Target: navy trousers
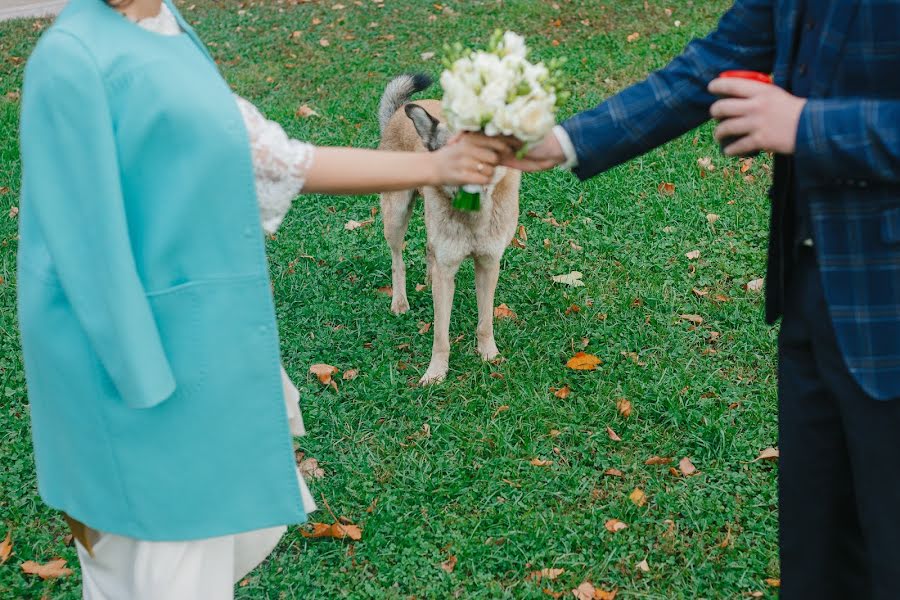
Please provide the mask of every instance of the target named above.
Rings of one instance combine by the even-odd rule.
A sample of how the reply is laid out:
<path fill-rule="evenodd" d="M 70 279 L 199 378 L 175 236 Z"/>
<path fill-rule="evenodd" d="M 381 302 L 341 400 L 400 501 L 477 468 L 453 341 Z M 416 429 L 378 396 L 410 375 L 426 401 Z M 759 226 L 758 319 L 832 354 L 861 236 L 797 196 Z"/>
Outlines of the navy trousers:
<path fill-rule="evenodd" d="M 781 593 L 782 600 L 900 600 L 900 401 L 875 401 L 857 385 L 845 366 L 829 319 L 813 249 L 800 249 L 787 280 L 783 321 L 779 339 L 779 481 Z"/>

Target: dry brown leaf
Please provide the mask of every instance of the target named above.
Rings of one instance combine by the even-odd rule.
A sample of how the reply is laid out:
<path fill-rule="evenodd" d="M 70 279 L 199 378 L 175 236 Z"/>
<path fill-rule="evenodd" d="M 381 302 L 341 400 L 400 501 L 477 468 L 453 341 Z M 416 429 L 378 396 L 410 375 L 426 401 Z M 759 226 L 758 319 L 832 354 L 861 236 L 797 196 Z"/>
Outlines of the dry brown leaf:
<path fill-rule="evenodd" d="M 676 188 L 675 184 L 667 182 L 661 182 L 658 187 L 658 192 L 663 195 L 668 196 L 674 195 Z"/>
<path fill-rule="evenodd" d="M 604 471 L 604 475 L 618 477 L 624 477 L 624 476 L 623 472 L 615 468 L 609 468 Z"/>
<path fill-rule="evenodd" d="M 598 365 L 602 364 L 602 361 L 596 356 L 582 352 L 577 352 L 565 365 L 570 369 L 577 370 L 595 370 Z"/>
<path fill-rule="evenodd" d="M 332 384 L 332 376 L 339 372 L 339 369 L 331 365 L 325 364 L 315 364 L 310 367 L 309 372 L 317 376 L 317 377 L 322 384 L 327 385 Z"/>
<path fill-rule="evenodd" d="M 666 465 L 671 463 L 672 458 L 668 457 L 654 456 L 649 457 L 644 463 L 646 465 Z"/>
<path fill-rule="evenodd" d="M 345 371 L 342 377 L 343 380 L 347 381 L 355 379 L 359 373 L 359 369 L 352 369 Z"/>
<path fill-rule="evenodd" d="M 518 227 L 517 232 L 519 238 L 520 238 L 522 242 L 526 242 L 527 240 L 527 234 L 526 230 L 524 226 L 520 224 Z"/>
<path fill-rule="evenodd" d="M 318 460 L 314 458 L 308 458 L 298 462 L 298 468 L 301 474 L 306 478 L 319 479 L 324 477 L 325 473 L 323 469 L 318 464 Z"/>
<path fill-rule="evenodd" d="M 740 171 L 742 174 L 748 172 L 752 168 L 754 160 L 753 158 L 743 158 L 739 160 L 741 165 L 740 167 Z"/>
<path fill-rule="evenodd" d="M 616 533 L 627 528 L 627 524 L 626 524 L 620 520 L 614 518 L 609 520 L 605 524 L 605 528 L 612 533 Z"/>
<path fill-rule="evenodd" d="M 709 225 L 713 225 L 720 219 L 719 215 L 712 213 L 710 213 L 706 215 L 707 222 L 708 220 Z"/>
<path fill-rule="evenodd" d="M 681 473 L 685 476 L 691 476 L 696 475 L 698 471 L 691 461 L 688 457 L 683 457 L 679 463 L 679 469 Z"/>
<path fill-rule="evenodd" d="M 25 574 L 36 575 L 44 580 L 68 576 L 74 572 L 70 569 L 65 567 L 66 560 L 62 559 L 56 559 L 44 564 L 40 564 L 29 560 L 21 564 L 21 569 Z"/>
<path fill-rule="evenodd" d="M 297 117 L 304 118 L 308 118 L 314 116 L 318 116 L 318 113 L 309 107 L 308 105 L 304 104 L 299 107 L 295 113 Z"/>
<path fill-rule="evenodd" d="M 693 288 L 692 291 L 696 297 L 704 297 L 708 295 L 708 290 L 703 289 Z"/>
<path fill-rule="evenodd" d="M 498 319 L 508 318 L 511 319 L 516 319 L 517 317 L 516 313 L 510 309 L 505 303 L 501 303 L 498 307 L 495 307 L 494 312 L 494 317 Z"/>
<path fill-rule="evenodd" d="M 681 319 L 699 325 L 703 323 L 703 319 L 700 315 L 692 314 L 682 314 L 678 316 Z"/>
<path fill-rule="evenodd" d="M 715 167 L 710 157 L 703 157 L 698 160 L 698 165 L 707 171 L 714 171 Z"/>
<path fill-rule="evenodd" d="M 557 592 L 552 590 L 548 588 L 541 589 L 544 594 L 549 596 L 557 600 L 563 596 L 565 594 L 562 592 Z"/>
<path fill-rule="evenodd" d="M 546 568 L 536 571 L 530 572 L 526 579 L 538 582 L 544 580 L 553 581 L 566 571 L 561 568 Z"/>
<path fill-rule="evenodd" d="M 646 494 L 639 488 L 635 488 L 628 497 L 636 506 L 641 507 L 645 505 L 647 501 Z"/>
<path fill-rule="evenodd" d="M 574 313 L 577 313 L 581 311 L 581 308 L 576 304 L 572 304 L 566 309 L 564 314 L 567 315 Z"/>
<path fill-rule="evenodd" d="M 311 20 L 311 24 L 315 26 L 321 24 L 322 20 L 320 18 L 316 17 L 315 17 Z"/>
<path fill-rule="evenodd" d="M 771 587 L 780 588 L 781 584 L 781 582 L 780 578 L 767 578 L 766 580 L 765 578 L 765 583 Z"/>
<path fill-rule="evenodd" d="M 319 42 L 320 46 L 325 47 L 326 47 L 330 46 L 330 42 L 327 38 L 323 38 L 319 40 Z"/>
<path fill-rule="evenodd" d="M 9 211 L 9 218 L 14 219 L 18 216 L 19 212 L 19 208 L 16 206 L 12 206 Z"/>
<path fill-rule="evenodd" d="M 435 56 L 435 52 L 431 51 L 427 52 L 424 52 L 420 54 L 420 59 L 424 61 L 425 61 L 429 60 Z"/>
<path fill-rule="evenodd" d="M 511 408 L 510 407 L 509 405 L 501 405 L 496 409 L 494 415 L 493 413 L 493 418 L 497 417 L 500 413 L 507 411 Z"/>
<path fill-rule="evenodd" d="M 425 334 L 430 330 L 432 326 L 432 322 L 420 322 L 418 332 L 421 336 L 421 334 Z"/>
<path fill-rule="evenodd" d="M 573 271 L 567 274 L 554 276 L 550 277 L 554 282 L 575 287 L 582 287 L 586 284 L 582 281 L 583 274 L 577 271 Z"/>
<path fill-rule="evenodd" d="M 627 42 L 631 43 L 639 39 L 641 37 L 640 36 L 639 32 L 635 32 L 630 34 L 626 37 Z"/>
<path fill-rule="evenodd" d="M 647 366 L 647 362 L 640 360 L 639 353 L 634 352 L 621 351 L 621 355 L 631 359 L 636 365 L 643 367 Z"/>
<path fill-rule="evenodd" d="M 596 587 L 594 594 L 594 600 L 615 600 L 618 590 L 609 591 L 605 591 Z"/>
<path fill-rule="evenodd" d="M 393 293 L 392 287 L 390 286 L 385 286 L 377 288 L 377 292 L 384 294 L 390 297 L 392 297 Z"/>
<path fill-rule="evenodd" d="M 420 292 L 426 289 L 427 286 L 424 284 L 416 284 L 415 289 L 418 292 Z"/>
<path fill-rule="evenodd" d="M 357 229 L 366 227 L 372 224 L 375 221 L 372 219 L 368 219 L 364 221 L 349 220 L 344 226 L 345 230 L 351 231 Z"/>
<path fill-rule="evenodd" d="M 454 555 L 450 555 L 447 560 L 440 564 L 440 568 L 449 574 L 453 572 L 458 561 L 457 557 Z"/>
<path fill-rule="evenodd" d="M 572 590 L 573 596 L 578 600 L 594 600 L 595 589 L 591 582 L 584 582 L 576 588 Z"/>
<path fill-rule="evenodd" d="M 609 438 L 613 441 L 619 442 L 621 439 L 615 431 L 609 426 L 607 426 L 606 429 Z"/>
<path fill-rule="evenodd" d="M 550 388 L 554 396 L 561 399 L 565 399 L 571 394 L 571 389 L 568 385 L 564 385 L 562 388 L 558 389 Z"/>
<path fill-rule="evenodd" d="M 759 455 L 753 462 L 762 460 L 773 461 L 777 461 L 780 456 L 779 449 L 771 447 L 765 449 L 761 451 Z"/>
<path fill-rule="evenodd" d="M 553 461 L 544 460 L 536 457 L 530 460 L 530 465 L 539 467 L 550 466 L 553 464 Z"/>
<path fill-rule="evenodd" d="M 700 255 L 701 254 L 699 250 L 694 250 L 685 254 L 685 257 L 689 259 L 690 260 L 694 260 L 699 259 Z"/>
<path fill-rule="evenodd" d="M 620 398 L 617 402 L 617 410 L 623 417 L 628 418 L 632 413 L 632 404 L 628 399 L 624 398 Z"/>
<path fill-rule="evenodd" d="M 526 245 L 520 240 L 516 237 L 514 237 L 512 241 L 510 243 L 513 247 L 521 249 L 525 249 Z"/>
<path fill-rule="evenodd" d="M 4 564 L 9 558 L 12 553 L 12 544 L 11 535 L 12 531 L 9 530 L 6 535 L 6 536 L 2 542 L 0 542 L 0 564 Z"/>
<path fill-rule="evenodd" d="M 755 279 L 748 282 L 745 287 L 747 291 L 757 292 L 762 290 L 764 286 L 764 279 L 760 278 L 759 279 Z"/>
<path fill-rule="evenodd" d="M 313 528 L 312 532 L 301 530 L 302 537 L 313 538 L 325 538 L 342 539 L 349 538 L 354 541 L 359 541 L 362 537 L 361 529 L 355 525 L 336 522 L 330 525 L 322 523 L 310 523 L 309 525 Z"/>
<path fill-rule="evenodd" d="M 650 568 L 648 563 L 649 562 L 645 559 L 636 564 L 636 568 L 642 572 L 647 574 L 650 570 Z"/>

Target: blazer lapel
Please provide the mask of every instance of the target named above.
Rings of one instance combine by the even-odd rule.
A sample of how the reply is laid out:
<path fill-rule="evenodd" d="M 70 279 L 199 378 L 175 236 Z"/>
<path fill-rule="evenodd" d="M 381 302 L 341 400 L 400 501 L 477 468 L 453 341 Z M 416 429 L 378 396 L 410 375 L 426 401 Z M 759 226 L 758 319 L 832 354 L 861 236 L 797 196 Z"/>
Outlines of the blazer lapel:
<path fill-rule="evenodd" d="M 833 76 L 853 20 L 857 14 L 860 0 L 834 0 L 831 4 L 828 16 L 823 26 L 821 41 L 814 65 L 815 70 L 811 90 L 811 97 L 823 97 L 828 91 L 832 83 Z"/>

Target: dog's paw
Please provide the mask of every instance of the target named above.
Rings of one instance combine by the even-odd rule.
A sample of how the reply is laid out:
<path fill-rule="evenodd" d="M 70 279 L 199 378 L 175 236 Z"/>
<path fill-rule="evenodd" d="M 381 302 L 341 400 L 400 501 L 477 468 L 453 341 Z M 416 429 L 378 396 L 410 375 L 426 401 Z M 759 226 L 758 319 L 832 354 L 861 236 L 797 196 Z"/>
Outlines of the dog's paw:
<path fill-rule="evenodd" d="M 426 386 L 439 383 L 446 379 L 447 372 L 447 368 L 439 369 L 432 369 L 430 366 L 429 368 L 419 381 L 419 386 Z"/>
<path fill-rule="evenodd" d="M 394 296 L 392 300 L 391 307 L 391 312 L 396 315 L 404 314 L 409 311 L 410 307 L 408 300 L 405 296 L 402 297 L 398 296 Z"/>
<path fill-rule="evenodd" d="M 491 341 L 482 343 L 483 342 L 478 342 L 478 351 L 481 357 L 485 361 L 490 361 L 494 359 L 500 354 L 495 342 L 492 339 Z"/>

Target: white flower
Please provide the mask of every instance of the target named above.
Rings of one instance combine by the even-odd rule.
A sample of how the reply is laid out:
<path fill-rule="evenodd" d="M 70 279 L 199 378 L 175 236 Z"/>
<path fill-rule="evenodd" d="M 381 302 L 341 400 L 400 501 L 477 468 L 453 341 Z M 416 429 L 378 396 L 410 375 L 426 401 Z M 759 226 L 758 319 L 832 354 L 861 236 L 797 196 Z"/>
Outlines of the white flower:
<path fill-rule="evenodd" d="M 527 47 L 523 37 L 511 31 L 507 31 L 503 36 L 501 43 L 501 51 L 502 55 L 512 55 L 524 59 L 527 54 Z"/>

